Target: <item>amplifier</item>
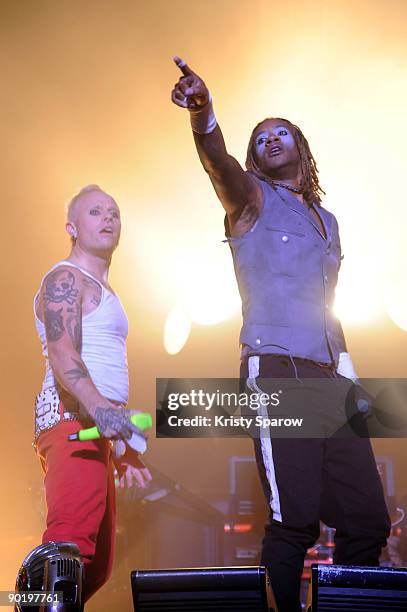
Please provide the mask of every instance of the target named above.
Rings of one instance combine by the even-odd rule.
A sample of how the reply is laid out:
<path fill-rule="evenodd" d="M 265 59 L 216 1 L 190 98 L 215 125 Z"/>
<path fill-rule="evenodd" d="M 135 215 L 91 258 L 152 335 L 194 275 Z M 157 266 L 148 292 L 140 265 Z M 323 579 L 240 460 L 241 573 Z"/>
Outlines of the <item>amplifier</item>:
<path fill-rule="evenodd" d="M 265 567 L 252 567 L 205 568 L 139 571 L 132 571 L 131 578 L 134 606 L 135 612 L 221 612 L 225 611 L 236 612 L 270 612 L 277 610 Z"/>
<path fill-rule="evenodd" d="M 371 611 L 380 612 L 407 611 L 407 568 L 367 567 L 328 565 L 317 565 L 312 565 L 312 602 L 310 610 L 314 612 L 352 612 Z"/>

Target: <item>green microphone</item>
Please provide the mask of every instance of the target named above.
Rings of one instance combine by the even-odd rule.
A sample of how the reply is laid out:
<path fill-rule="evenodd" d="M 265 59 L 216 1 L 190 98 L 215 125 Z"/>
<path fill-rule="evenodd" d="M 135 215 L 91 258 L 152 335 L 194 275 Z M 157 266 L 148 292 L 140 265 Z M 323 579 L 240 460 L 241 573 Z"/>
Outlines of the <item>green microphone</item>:
<path fill-rule="evenodd" d="M 68 440 L 73 441 L 84 441 L 98 439 L 101 437 L 100 433 L 97 427 L 95 426 L 90 428 L 81 430 L 68 436 Z M 141 412 L 140 413 L 134 414 L 130 417 L 131 422 L 142 431 L 146 431 L 152 427 L 152 418 L 150 414 Z M 131 438 L 125 441 L 129 446 L 141 454 L 145 452 L 147 445 L 146 439 L 141 434 L 133 433 Z"/>

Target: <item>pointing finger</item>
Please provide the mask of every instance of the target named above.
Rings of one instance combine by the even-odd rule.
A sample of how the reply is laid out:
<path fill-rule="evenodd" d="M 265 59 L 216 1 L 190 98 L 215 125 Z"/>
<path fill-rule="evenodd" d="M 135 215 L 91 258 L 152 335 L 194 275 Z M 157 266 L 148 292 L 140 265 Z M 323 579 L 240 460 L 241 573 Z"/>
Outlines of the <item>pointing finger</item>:
<path fill-rule="evenodd" d="M 189 67 L 186 62 L 176 55 L 173 59 L 175 63 L 184 75 L 185 76 L 193 75 L 194 74 L 192 70 Z"/>

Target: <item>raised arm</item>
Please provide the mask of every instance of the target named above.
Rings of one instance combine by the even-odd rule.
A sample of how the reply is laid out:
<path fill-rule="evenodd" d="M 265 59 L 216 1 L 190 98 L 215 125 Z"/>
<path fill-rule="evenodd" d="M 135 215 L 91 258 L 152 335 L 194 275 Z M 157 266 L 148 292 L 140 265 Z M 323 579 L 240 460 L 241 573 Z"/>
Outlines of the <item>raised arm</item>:
<path fill-rule="evenodd" d="M 203 80 L 189 68 L 187 64 L 177 56 L 174 60 L 183 75 L 176 84 L 172 92 L 172 100 L 178 107 L 189 109 L 195 143 L 201 162 L 211 181 L 232 225 L 238 220 L 243 211 L 257 217 L 261 204 L 261 190 L 253 178 L 245 172 L 236 159 L 228 154 L 221 130 L 214 117 L 211 98 L 208 90 Z"/>
<path fill-rule="evenodd" d="M 66 389 L 83 407 L 96 424 L 102 435 L 109 438 L 115 436 L 123 438 L 129 438 L 133 431 L 138 431 L 128 418 L 124 407 L 119 407 L 110 402 L 97 390 L 81 357 L 82 323 L 82 306 L 83 284 L 81 271 L 69 266 L 60 266 L 49 274 L 45 279 L 40 292 L 39 313 L 44 322 L 47 341 L 49 362 L 54 374 L 60 385 Z"/>

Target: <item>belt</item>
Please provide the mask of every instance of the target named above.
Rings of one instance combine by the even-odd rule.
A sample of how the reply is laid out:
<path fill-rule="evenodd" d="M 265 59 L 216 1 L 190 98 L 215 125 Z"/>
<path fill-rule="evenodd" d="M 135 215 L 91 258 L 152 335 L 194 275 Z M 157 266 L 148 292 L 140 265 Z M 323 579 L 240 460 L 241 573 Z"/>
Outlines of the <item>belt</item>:
<path fill-rule="evenodd" d="M 300 364 L 307 364 L 331 370 L 332 371 L 336 371 L 336 367 L 334 363 L 319 362 L 311 359 L 299 357 L 292 357 L 286 354 L 279 354 L 270 353 L 266 354 L 259 354 L 260 359 L 266 357 L 270 358 L 283 359 L 289 361 L 287 362 L 292 362 Z"/>
<path fill-rule="evenodd" d="M 324 368 L 336 371 L 336 367 L 334 363 L 318 362 L 310 359 L 297 357 L 293 357 L 293 361 L 301 363 L 306 363 L 317 366 L 321 368 Z"/>

